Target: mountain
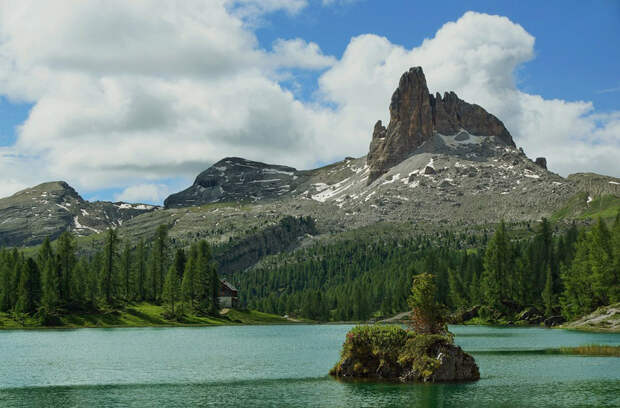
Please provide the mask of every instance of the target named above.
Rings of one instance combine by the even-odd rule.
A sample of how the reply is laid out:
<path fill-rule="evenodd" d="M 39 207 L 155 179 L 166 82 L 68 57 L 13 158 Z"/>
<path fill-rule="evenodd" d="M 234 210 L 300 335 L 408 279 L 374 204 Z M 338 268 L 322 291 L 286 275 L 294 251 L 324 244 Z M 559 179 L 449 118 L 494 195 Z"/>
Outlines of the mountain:
<path fill-rule="evenodd" d="M 264 199 L 275 199 L 291 191 L 304 180 L 306 172 L 301 172 L 291 167 L 267 164 L 234 157 L 230 157 L 222 160 L 198 175 L 193 185 L 187 189 L 168 197 L 163 204 L 167 208 L 175 208 L 212 202 L 235 201 L 258 201 Z"/>
<path fill-rule="evenodd" d="M 170 196 L 166 201 L 166 208 L 179 208 L 231 201 L 260 204 L 263 212 L 266 208 L 278 213 L 298 216 L 311 215 L 316 219 L 319 231 L 334 232 L 361 227 L 382 221 L 436 224 L 471 224 L 492 223 L 503 219 L 516 221 L 535 220 L 551 214 L 585 185 L 549 172 L 543 157 L 532 162 L 515 144 L 510 134 L 501 121 L 481 107 L 461 100 L 452 92 L 434 95 L 429 94 L 424 74 L 420 66 L 403 73 L 390 102 L 390 122 L 386 129 L 379 120 L 375 126 L 368 156 L 348 159 L 322 168 L 304 171 L 237 158 L 224 159 L 199 175 L 193 185 L 185 191 Z"/>
<path fill-rule="evenodd" d="M 119 227 L 126 221 L 138 215 L 153 210 L 154 206 L 142 204 L 131 204 L 120 202 L 115 203 L 98 201 L 94 202 L 85 201 L 73 188 L 63 181 L 45 183 L 20 191 L 9 197 L 0 199 L 0 246 L 34 245 L 40 243 L 48 236 L 53 239 L 57 237 L 64 231 L 69 230 L 79 235 L 88 235 L 98 233 L 110 227 Z"/>
<path fill-rule="evenodd" d="M 422 68 L 416 67 L 403 74 L 389 104 L 390 122 L 386 128 L 379 121 L 369 132 L 372 138 L 367 156 L 343 160 L 317 169 L 305 170 L 233 157 L 222 159 L 198 175 L 190 187 L 167 198 L 163 209 L 123 203 L 85 202 L 65 183 L 47 183 L 0 200 L 0 245 L 33 245 L 48 235 L 56 236 L 68 228 L 82 235 L 96 234 L 90 241 L 103 239 L 95 233 L 111 226 L 118 227 L 120 235 L 132 239 L 151 237 L 159 224 L 167 224 L 174 244 L 182 246 L 202 237 L 219 247 L 232 251 L 221 260 L 242 256 L 244 268 L 264 255 L 309 244 L 315 240 L 337 237 L 342 233 L 376 226 L 386 233 L 406 234 L 416 230 L 451 228 L 463 232 L 500 221 L 529 222 L 545 217 L 573 219 L 597 214 L 620 206 L 620 179 L 592 174 L 576 174 L 565 178 L 548 171 L 545 158 L 530 159 L 515 144 L 509 132 L 499 119 L 479 106 L 461 100 L 452 92 L 430 95 Z M 250 253 L 243 254 L 242 246 L 252 246 Z"/>

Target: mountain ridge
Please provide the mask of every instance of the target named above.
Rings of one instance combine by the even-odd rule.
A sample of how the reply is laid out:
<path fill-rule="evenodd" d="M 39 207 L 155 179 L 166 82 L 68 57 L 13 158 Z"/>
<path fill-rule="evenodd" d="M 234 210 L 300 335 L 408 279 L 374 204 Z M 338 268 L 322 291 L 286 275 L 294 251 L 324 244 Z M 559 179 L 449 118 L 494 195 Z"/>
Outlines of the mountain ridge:
<path fill-rule="evenodd" d="M 94 235 L 109 227 L 118 228 L 129 237 L 147 237 L 161 224 L 169 225 L 171 236 L 180 244 L 200 237 L 218 245 L 237 240 L 278 225 L 285 217 L 310 217 L 316 221 L 316 235 L 335 234 L 380 223 L 406 224 L 414 228 L 420 225 L 444 225 L 473 226 L 506 220 L 515 222 L 536 220 L 550 216 L 571 200 L 569 215 L 577 214 L 590 203 L 592 197 L 605 194 L 620 195 L 620 179 L 596 174 L 577 174 L 565 178 L 548 171 L 545 158 L 530 159 L 515 144 L 502 122 L 479 106 L 462 101 L 452 92 L 433 95 L 429 93 L 422 68 L 414 67 L 403 74 L 390 102 L 390 123 L 386 129 L 379 120 L 374 127 L 368 155 L 357 158 L 348 157 L 341 161 L 315 169 L 303 170 L 236 157 L 223 158 L 199 174 L 191 186 L 166 198 L 163 208 L 141 204 L 98 202 L 91 203 L 82 199 L 72 187 L 63 182 L 44 183 L 0 200 L 0 245 L 34 245 L 48 235 L 55 237 L 65 230 L 75 231 L 79 235 Z M 578 192 L 586 192 L 585 197 L 577 196 Z"/>

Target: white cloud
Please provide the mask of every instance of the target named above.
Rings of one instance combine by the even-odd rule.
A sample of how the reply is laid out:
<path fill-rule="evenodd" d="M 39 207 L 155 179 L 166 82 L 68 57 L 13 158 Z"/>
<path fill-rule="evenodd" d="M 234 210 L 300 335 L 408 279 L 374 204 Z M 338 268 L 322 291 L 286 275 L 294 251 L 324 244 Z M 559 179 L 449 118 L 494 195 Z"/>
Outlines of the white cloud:
<path fill-rule="evenodd" d="M 389 100 L 401 74 L 412 65 L 423 65 L 431 91 L 455 90 L 463 99 L 480 104 L 502 119 L 527 154 L 547 156 L 551 169 L 564 173 L 589 170 L 618 175 L 614 157 L 619 157 L 617 114 L 597 115 L 590 103 L 549 100 L 519 91 L 513 78 L 519 65 L 534 57 L 534 38 L 518 25 L 503 17 L 471 13 L 441 27 L 434 36 L 411 50 L 391 43 L 388 39 L 371 34 L 353 37 L 340 60 L 323 53 L 317 44 L 298 38 L 276 40 L 270 50 L 261 49 L 249 23 L 270 12 L 281 10 L 292 15 L 306 7 L 307 1 L 191 0 L 164 3 L 152 0 L 89 2 L 66 0 L 61 8 L 53 2 L 7 1 L 0 3 L 0 94 L 35 103 L 29 117 L 19 130 L 17 144 L 0 152 L 11 159 L 0 162 L 2 193 L 50 179 L 65 179 L 79 189 L 126 188 L 122 197 L 160 197 L 163 189 L 152 189 L 171 177 L 191 178 L 212 163 L 228 155 L 307 168 L 345 156 L 366 154 L 374 121 L 387 118 Z M 277 81 L 294 79 L 295 69 L 323 70 L 313 102 L 302 102 Z"/>
<path fill-rule="evenodd" d="M 336 61 L 335 57 L 323 55 L 318 45 L 313 42 L 308 43 L 302 39 L 296 38 L 297 39 L 287 40 L 279 39 L 274 42 L 273 47 L 273 52 L 274 56 L 272 59 L 275 66 L 284 67 L 293 67 L 313 69 L 319 69 L 326 68 L 333 65 Z"/>
<path fill-rule="evenodd" d="M 136 203 L 161 203 L 171 192 L 166 184 L 137 184 L 126 188 L 120 193 L 115 196 L 115 200 Z"/>

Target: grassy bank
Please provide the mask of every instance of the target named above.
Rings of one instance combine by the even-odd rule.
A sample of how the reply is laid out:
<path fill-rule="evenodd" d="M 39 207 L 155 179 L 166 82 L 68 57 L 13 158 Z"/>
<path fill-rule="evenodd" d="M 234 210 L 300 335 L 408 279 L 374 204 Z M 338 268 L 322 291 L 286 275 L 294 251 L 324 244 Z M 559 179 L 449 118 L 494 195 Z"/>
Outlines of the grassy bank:
<path fill-rule="evenodd" d="M 10 314 L 0 313 L 0 329 L 32 329 L 55 328 L 89 328 L 124 327 L 163 327 L 186 326 L 204 326 L 250 324 L 284 324 L 293 322 L 279 316 L 251 310 L 244 310 L 224 309 L 219 316 L 199 316 L 187 314 L 179 321 L 168 320 L 163 317 L 164 311 L 163 306 L 147 303 L 139 303 L 129 305 L 122 309 L 102 311 L 89 313 L 72 313 L 59 316 L 59 322 L 53 326 L 42 326 L 37 318 L 32 317 L 18 318 Z"/>
<path fill-rule="evenodd" d="M 578 355 L 591 356 L 607 356 L 620 357 L 620 346 L 601 345 L 595 344 L 588 345 L 576 347 L 564 347 L 556 350 L 557 353 L 562 354 Z"/>

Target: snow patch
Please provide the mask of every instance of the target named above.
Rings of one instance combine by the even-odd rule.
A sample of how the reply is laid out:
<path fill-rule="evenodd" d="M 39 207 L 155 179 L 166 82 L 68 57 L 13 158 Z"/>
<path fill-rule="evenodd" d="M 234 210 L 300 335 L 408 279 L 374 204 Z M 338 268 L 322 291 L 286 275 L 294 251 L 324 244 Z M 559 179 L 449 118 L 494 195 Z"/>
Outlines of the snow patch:
<path fill-rule="evenodd" d="M 267 179 L 265 180 L 253 180 L 249 182 L 251 183 L 267 183 L 281 181 L 281 179 Z"/>
<path fill-rule="evenodd" d="M 398 180 L 400 177 L 400 173 L 396 173 L 398 174 L 393 175 L 391 179 L 383 182 L 382 185 L 391 184 Z"/>
<path fill-rule="evenodd" d="M 263 170 L 264 173 L 273 174 L 282 174 L 284 175 L 293 176 L 294 173 L 280 170 L 276 169 L 268 168 Z"/>
<path fill-rule="evenodd" d="M 74 225 L 76 229 L 88 229 L 96 233 L 99 233 L 100 231 L 94 228 L 87 226 L 85 226 L 79 223 L 78 216 L 75 216 L 74 219 Z"/>

